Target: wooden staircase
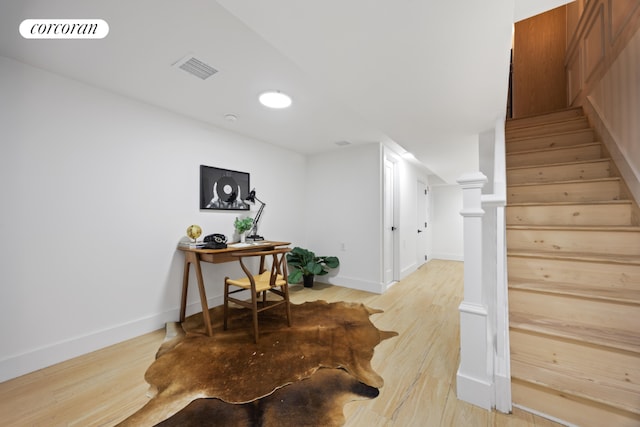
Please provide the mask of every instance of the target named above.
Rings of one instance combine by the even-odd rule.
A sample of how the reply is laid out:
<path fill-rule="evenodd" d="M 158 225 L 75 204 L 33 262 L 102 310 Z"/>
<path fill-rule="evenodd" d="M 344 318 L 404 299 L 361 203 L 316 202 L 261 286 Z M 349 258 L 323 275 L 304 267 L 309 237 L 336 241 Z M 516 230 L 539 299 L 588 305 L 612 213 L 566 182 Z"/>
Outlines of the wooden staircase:
<path fill-rule="evenodd" d="M 617 175 L 615 166 L 578 107 L 539 116 L 508 120 L 506 130 L 507 185 L 507 235 L 512 391 L 514 404 L 581 426 L 640 426 L 640 224 L 637 204 L 629 198 L 624 183 Z"/>

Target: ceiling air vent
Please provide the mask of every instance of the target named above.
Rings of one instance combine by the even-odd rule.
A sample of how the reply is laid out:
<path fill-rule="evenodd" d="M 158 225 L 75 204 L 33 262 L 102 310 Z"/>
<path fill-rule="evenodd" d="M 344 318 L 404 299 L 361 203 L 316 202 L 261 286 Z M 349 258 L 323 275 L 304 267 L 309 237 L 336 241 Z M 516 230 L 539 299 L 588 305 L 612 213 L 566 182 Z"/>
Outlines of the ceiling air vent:
<path fill-rule="evenodd" d="M 207 79 L 213 75 L 219 71 L 202 61 L 203 60 L 198 59 L 192 55 L 187 55 L 173 65 L 203 80 Z"/>

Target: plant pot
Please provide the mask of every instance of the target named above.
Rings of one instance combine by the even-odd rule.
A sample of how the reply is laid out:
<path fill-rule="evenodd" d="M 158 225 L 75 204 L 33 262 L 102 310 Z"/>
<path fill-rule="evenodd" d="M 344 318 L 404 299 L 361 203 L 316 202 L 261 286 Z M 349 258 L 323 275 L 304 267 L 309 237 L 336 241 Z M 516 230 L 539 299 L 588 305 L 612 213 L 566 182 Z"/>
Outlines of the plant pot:
<path fill-rule="evenodd" d="M 314 275 L 304 275 L 303 277 L 303 281 L 304 287 L 309 288 L 313 287 L 314 279 Z"/>

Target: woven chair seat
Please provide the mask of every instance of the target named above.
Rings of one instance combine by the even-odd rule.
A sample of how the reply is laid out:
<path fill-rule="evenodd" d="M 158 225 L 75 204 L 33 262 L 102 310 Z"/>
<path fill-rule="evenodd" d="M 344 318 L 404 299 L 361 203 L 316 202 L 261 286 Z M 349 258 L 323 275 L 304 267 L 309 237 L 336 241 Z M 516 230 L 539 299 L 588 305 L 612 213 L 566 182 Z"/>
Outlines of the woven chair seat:
<path fill-rule="evenodd" d="M 256 285 L 256 291 L 260 292 L 268 290 L 272 288 L 270 284 L 271 279 L 271 275 L 269 271 L 263 273 L 258 275 L 252 275 Z M 251 283 L 249 277 L 244 277 L 239 279 L 228 279 L 227 282 L 232 285 L 246 289 L 251 289 Z M 279 287 L 283 286 L 287 283 L 281 274 L 277 274 L 275 282 L 274 287 Z"/>

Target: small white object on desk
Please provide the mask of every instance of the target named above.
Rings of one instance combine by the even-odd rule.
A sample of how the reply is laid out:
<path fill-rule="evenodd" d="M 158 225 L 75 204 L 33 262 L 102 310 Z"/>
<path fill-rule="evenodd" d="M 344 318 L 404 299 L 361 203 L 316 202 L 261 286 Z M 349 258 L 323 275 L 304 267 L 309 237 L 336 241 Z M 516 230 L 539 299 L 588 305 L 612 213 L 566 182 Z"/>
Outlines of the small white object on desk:
<path fill-rule="evenodd" d="M 268 244 L 270 243 L 266 241 L 261 241 L 259 242 L 253 242 L 237 243 L 229 244 L 228 247 L 240 248 L 244 247 L 257 246 Z"/>

